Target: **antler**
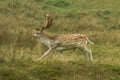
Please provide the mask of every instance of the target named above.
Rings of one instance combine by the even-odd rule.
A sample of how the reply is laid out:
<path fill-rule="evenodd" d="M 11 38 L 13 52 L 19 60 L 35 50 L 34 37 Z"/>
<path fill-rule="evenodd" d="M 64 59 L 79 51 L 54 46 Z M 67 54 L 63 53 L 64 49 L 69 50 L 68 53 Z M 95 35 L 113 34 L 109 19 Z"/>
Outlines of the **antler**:
<path fill-rule="evenodd" d="M 53 19 L 53 17 L 52 19 L 50 14 L 47 14 L 46 16 L 46 20 L 45 25 L 42 26 L 42 30 L 48 28 L 52 25 Z"/>
<path fill-rule="evenodd" d="M 40 29 L 36 28 L 34 29 L 38 31 L 40 30 L 43 30 L 50 27 L 52 25 L 53 19 L 53 17 L 52 19 L 50 14 L 46 14 L 46 21 L 44 25 L 42 25 Z"/>

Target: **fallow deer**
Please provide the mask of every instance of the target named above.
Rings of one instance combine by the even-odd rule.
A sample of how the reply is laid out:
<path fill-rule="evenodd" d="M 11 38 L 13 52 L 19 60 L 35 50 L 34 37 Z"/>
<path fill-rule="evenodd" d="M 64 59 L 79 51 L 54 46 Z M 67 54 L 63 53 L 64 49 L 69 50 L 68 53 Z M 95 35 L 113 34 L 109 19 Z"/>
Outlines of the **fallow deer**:
<path fill-rule="evenodd" d="M 53 37 L 48 35 L 45 33 L 44 34 L 44 29 L 49 28 L 52 24 L 53 20 L 51 16 L 48 14 L 46 16 L 46 20 L 45 25 L 41 26 L 41 29 L 36 29 L 38 32 L 34 34 L 33 33 L 34 37 L 36 37 L 40 38 L 41 42 L 48 47 L 48 50 L 39 58 L 37 59 L 40 60 L 46 55 L 53 49 L 55 49 L 59 51 L 69 50 L 71 49 L 75 49 L 77 48 L 84 53 L 85 53 L 89 60 L 90 58 L 91 62 L 93 60 L 92 56 L 92 52 L 90 48 L 87 47 L 87 43 L 89 43 L 93 45 L 94 43 L 90 41 L 86 35 L 78 34 L 65 34 L 54 36 Z"/>

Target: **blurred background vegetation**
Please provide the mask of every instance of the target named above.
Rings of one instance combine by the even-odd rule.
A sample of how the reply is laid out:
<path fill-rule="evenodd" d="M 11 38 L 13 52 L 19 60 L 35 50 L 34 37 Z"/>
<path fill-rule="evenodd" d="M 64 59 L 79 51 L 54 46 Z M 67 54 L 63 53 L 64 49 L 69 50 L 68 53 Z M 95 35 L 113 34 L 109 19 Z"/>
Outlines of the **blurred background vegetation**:
<path fill-rule="evenodd" d="M 120 0 L 0 0 L 0 80 L 98 80 L 120 80 L 120 24 Z M 62 54 L 53 50 L 51 53 L 42 60 L 36 63 L 36 59 L 42 55 L 47 49 L 38 39 L 33 38 L 34 28 L 39 27 L 44 23 L 46 13 L 51 13 L 54 17 L 54 22 L 51 28 L 46 30 L 46 33 L 50 35 L 55 35 L 71 33 L 78 33 L 87 35 L 95 44 L 94 46 L 89 46 L 92 48 L 94 60 L 94 63 L 86 61 L 86 57 L 80 52 L 78 50 L 74 51 L 67 51 Z"/>

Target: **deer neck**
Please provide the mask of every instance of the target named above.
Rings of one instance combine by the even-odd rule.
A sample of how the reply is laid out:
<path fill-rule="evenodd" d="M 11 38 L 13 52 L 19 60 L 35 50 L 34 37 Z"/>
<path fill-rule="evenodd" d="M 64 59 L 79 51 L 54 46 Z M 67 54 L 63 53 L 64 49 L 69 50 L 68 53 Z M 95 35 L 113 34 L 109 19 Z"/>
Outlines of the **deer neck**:
<path fill-rule="evenodd" d="M 47 34 L 43 31 L 42 30 L 40 38 L 41 42 L 47 46 L 49 45 L 50 41 L 54 40 L 53 39 L 52 37 Z"/>
<path fill-rule="evenodd" d="M 41 38 L 48 39 L 46 40 L 51 40 L 53 38 L 51 36 L 47 34 L 43 31 L 41 33 Z"/>

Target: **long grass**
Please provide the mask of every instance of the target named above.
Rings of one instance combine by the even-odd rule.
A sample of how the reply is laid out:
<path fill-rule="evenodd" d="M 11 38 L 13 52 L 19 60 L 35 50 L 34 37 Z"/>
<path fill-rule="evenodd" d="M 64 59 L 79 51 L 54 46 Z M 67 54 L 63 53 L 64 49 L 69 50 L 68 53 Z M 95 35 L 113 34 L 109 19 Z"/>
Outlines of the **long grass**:
<path fill-rule="evenodd" d="M 120 41 L 120 17 L 119 13 L 120 13 L 119 9 L 120 5 L 119 6 L 120 0 L 100 0 L 102 1 L 95 0 L 91 1 L 85 0 L 0 0 L 0 80 L 98 80 L 119 80 L 120 78 Z M 72 50 L 63 52 L 65 53 L 60 53 L 54 50 L 51 51 L 50 54 L 45 57 L 41 61 L 37 62 L 36 59 L 40 57 L 47 49 L 47 47 L 40 43 L 39 39 L 35 39 L 32 35 L 35 33 L 34 28 L 39 27 L 44 22 L 46 13 L 50 13 L 54 15 L 54 20 L 53 24 L 50 29 L 46 30 L 46 33 L 50 35 L 56 35 L 70 33 L 78 33 L 87 35 L 95 44 L 94 46 L 89 45 L 93 52 L 94 63 L 87 61 L 85 55 L 78 50 L 72 51 Z"/>

